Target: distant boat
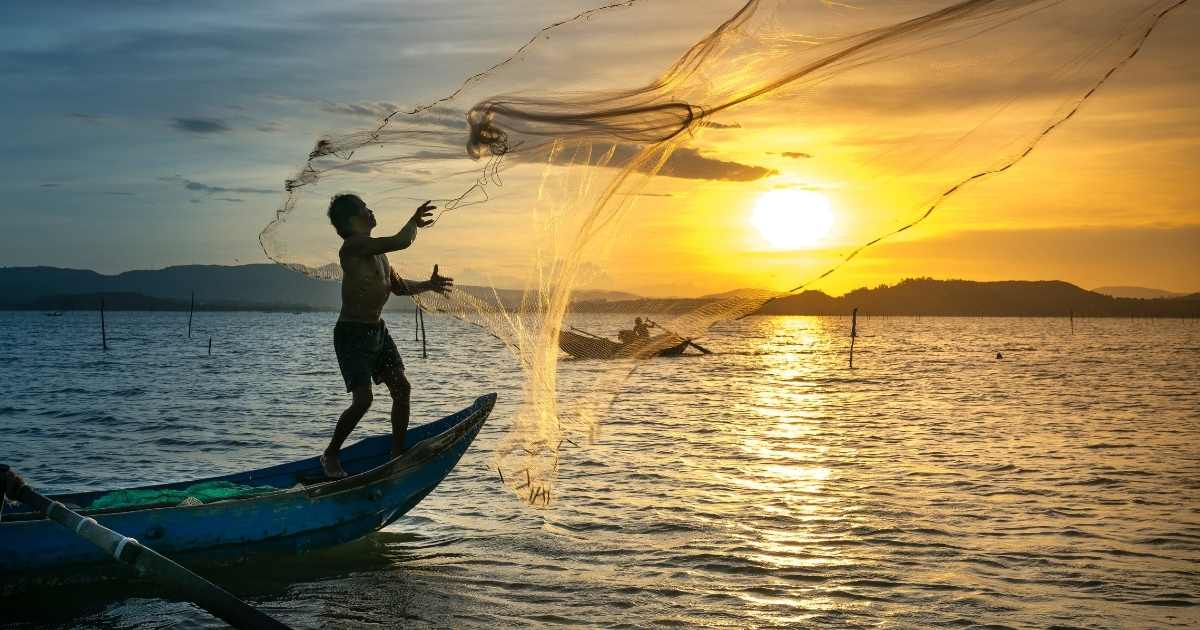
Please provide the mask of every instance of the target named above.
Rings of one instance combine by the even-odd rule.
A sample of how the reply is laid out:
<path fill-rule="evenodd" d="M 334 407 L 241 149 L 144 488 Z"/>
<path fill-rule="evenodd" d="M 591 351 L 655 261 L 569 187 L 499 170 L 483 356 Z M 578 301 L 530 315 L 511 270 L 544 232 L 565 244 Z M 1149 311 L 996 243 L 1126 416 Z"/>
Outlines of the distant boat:
<path fill-rule="evenodd" d="M 670 357 L 682 355 L 692 341 L 673 334 L 665 334 L 647 338 L 636 339 L 623 343 L 614 341 L 584 332 L 561 331 L 559 337 L 559 346 L 561 350 L 577 358 L 584 359 L 604 359 L 641 358 L 651 356 Z"/>
<path fill-rule="evenodd" d="M 472 405 L 443 419 L 408 430 L 406 444 L 410 449 L 401 457 L 390 459 L 391 435 L 383 435 L 363 440 L 342 450 L 342 463 L 351 476 L 338 480 L 325 479 L 317 457 L 224 476 L 134 489 L 144 491 L 179 491 L 201 483 L 226 482 L 261 493 L 202 504 L 191 497 L 181 502 L 123 507 L 88 509 L 91 504 L 112 491 L 83 492 L 49 497 L 120 533 L 151 545 L 156 551 L 184 561 L 232 562 L 260 552 L 294 553 L 353 541 L 391 524 L 434 490 L 461 458 L 494 408 L 495 393 L 479 397 Z M 0 523 L 0 596 L 38 587 L 132 575 L 126 566 L 117 563 L 97 547 L 54 522 L 19 505 L 16 510 L 7 508 Z"/>
<path fill-rule="evenodd" d="M 53 312 L 48 312 L 44 313 L 45 316 L 50 317 L 61 317 L 64 313 L 57 311 Z"/>

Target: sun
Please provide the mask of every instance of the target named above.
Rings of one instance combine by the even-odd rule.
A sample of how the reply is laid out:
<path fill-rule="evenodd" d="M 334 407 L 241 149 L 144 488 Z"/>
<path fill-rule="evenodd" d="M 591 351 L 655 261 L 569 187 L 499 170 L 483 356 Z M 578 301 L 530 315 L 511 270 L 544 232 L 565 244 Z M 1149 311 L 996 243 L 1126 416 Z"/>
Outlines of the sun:
<path fill-rule="evenodd" d="M 829 233 L 835 219 L 829 199 L 821 193 L 797 189 L 775 189 L 762 194 L 757 198 L 750 222 L 774 249 L 801 249 L 815 246 Z"/>

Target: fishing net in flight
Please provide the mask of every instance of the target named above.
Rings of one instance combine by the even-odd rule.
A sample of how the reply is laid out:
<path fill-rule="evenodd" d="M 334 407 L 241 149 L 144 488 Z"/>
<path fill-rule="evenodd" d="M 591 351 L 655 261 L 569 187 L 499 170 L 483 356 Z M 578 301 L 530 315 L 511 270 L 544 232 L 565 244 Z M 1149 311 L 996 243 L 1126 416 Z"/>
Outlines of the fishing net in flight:
<path fill-rule="evenodd" d="M 440 207 L 437 223 L 391 260 L 406 278 L 423 277 L 436 262 L 460 287 L 447 297 L 425 292 L 416 298 L 421 307 L 475 324 L 510 347 L 525 376 L 522 404 L 495 463 L 516 495 L 533 505 L 549 505 L 560 456 L 592 436 L 630 372 L 703 336 L 714 323 L 743 317 L 834 272 L 883 238 L 907 238 L 923 220 L 967 226 L 995 199 L 958 200 L 975 181 L 1015 169 L 1082 109 L 1110 81 L 1136 82 L 1136 72 L 1118 73 L 1144 45 L 1161 18 L 1187 0 L 911 0 L 694 2 L 643 0 L 601 6 L 532 32 L 532 39 L 443 98 L 392 112 L 374 126 L 321 137 L 288 186 L 286 200 L 259 238 L 268 257 L 303 274 L 338 280 L 337 240 L 324 214 L 333 193 L 360 193 L 380 219 L 375 235 L 395 233 L 426 198 Z M 615 335 L 637 315 L 658 324 L 647 333 Z M 563 365 L 566 354 L 593 360 Z"/>

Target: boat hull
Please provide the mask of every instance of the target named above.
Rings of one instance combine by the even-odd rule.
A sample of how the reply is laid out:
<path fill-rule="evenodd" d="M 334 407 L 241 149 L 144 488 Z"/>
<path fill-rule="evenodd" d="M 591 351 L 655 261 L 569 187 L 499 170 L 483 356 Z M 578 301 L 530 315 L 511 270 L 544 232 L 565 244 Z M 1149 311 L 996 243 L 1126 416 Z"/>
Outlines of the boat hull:
<path fill-rule="evenodd" d="M 183 487 L 204 481 L 229 481 L 237 484 L 279 487 L 281 492 L 192 506 L 167 506 L 121 511 L 89 510 L 85 507 L 105 492 L 59 495 L 51 498 L 67 504 L 84 506 L 79 511 L 109 528 L 136 539 L 165 555 L 186 561 L 231 562 L 259 553 L 297 553 L 356 540 L 395 521 L 433 491 L 462 457 L 493 409 L 495 394 L 479 397 L 473 405 L 441 420 L 409 430 L 407 451 L 401 458 L 390 459 L 390 435 L 369 438 L 343 450 L 343 464 L 351 476 L 337 481 L 324 481 L 316 458 L 210 479 L 163 485 L 155 488 Z M 18 512 L 0 523 L 0 591 L 7 594 L 42 585 L 98 579 L 122 574 L 123 568 L 97 548 L 53 522 Z"/>
<path fill-rule="evenodd" d="M 622 344 L 606 339 L 586 336 L 569 331 L 561 331 L 559 338 L 559 346 L 561 350 L 579 359 L 618 359 L 641 358 L 654 356 L 667 357 L 681 356 L 691 342 L 673 335 L 663 335 Z"/>

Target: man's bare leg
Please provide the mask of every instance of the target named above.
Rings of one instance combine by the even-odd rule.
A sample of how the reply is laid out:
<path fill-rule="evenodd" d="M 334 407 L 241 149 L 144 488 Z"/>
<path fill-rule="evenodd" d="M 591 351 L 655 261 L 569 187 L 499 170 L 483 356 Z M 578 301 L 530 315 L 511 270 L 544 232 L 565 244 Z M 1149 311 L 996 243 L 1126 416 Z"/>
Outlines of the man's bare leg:
<path fill-rule="evenodd" d="M 410 402 L 411 386 L 402 371 L 394 370 L 385 375 L 385 380 L 392 398 L 391 423 L 392 421 L 393 434 L 391 454 L 393 458 L 398 457 L 403 452 L 407 429 L 410 417 Z"/>
<path fill-rule="evenodd" d="M 340 462 L 339 451 L 344 442 L 370 407 L 372 400 L 371 386 L 367 383 L 352 390 L 353 399 L 351 404 L 341 415 L 338 421 L 331 441 L 321 458 L 321 463 L 326 476 L 332 478 L 341 478 L 347 475 Z"/>

